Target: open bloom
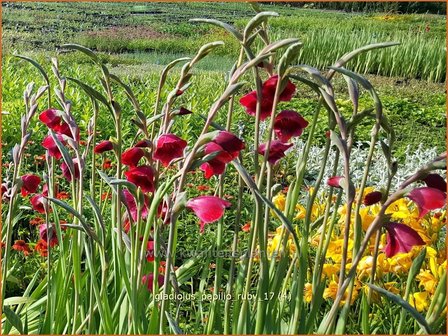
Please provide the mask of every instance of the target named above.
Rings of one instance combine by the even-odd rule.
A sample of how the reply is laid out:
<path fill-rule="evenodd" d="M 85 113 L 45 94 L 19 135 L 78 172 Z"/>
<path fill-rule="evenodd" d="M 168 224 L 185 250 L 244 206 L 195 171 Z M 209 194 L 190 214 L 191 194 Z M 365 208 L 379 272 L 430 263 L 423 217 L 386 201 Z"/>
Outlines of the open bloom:
<path fill-rule="evenodd" d="M 40 238 L 46 242 L 47 242 L 49 237 L 50 247 L 54 247 L 58 244 L 58 240 L 54 229 L 55 228 L 50 225 L 45 224 L 41 224 L 40 226 L 39 224 L 39 232 Z"/>
<path fill-rule="evenodd" d="M 150 273 L 148 274 L 143 276 L 142 279 L 142 284 L 146 285 L 149 291 L 152 292 L 153 290 L 154 273 Z M 163 285 L 164 281 L 164 279 L 163 275 L 159 274 L 158 277 L 158 283 L 159 287 Z"/>
<path fill-rule="evenodd" d="M 53 129 L 55 129 L 56 126 L 60 125 L 61 119 L 62 121 L 60 114 L 56 109 L 50 108 L 40 113 L 39 118 L 40 121 L 45 124 L 48 128 Z"/>
<path fill-rule="evenodd" d="M 429 212 L 429 211 L 442 208 L 446 203 L 446 194 L 438 189 L 430 187 L 421 187 L 413 190 L 406 196 L 413 201 L 418 205 L 419 211 L 419 218 L 421 218 Z"/>
<path fill-rule="evenodd" d="M 273 140 L 270 145 L 268 157 L 268 162 L 273 165 L 277 163 L 279 160 L 285 156 L 285 151 L 294 145 L 290 143 L 283 143 L 282 141 L 278 140 Z M 265 155 L 266 148 L 266 144 L 261 144 L 258 149 L 258 153 L 262 155 Z"/>
<path fill-rule="evenodd" d="M 163 166 L 168 166 L 172 160 L 183 156 L 183 151 L 187 145 L 186 141 L 173 134 L 164 134 L 159 137 L 157 141 L 156 148 L 153 155 L 154 159 L 158 160 L 162 162 Z"/>
<path fill-rule="evenodd" d="M 35 247 L 35 251 L 39 253 L 42 257 L 47 257 L 48 255 L 48 246 L 45 240 L 41 239 L 37 242 L 37 243 Z"/>
<path fill-rule="evenodd" d="M 113 144 L 112 142 L 108 140 L 105 140 L 101 142 L 94 147 L 94 152 L 98 154 L 104 153 L 104 152 L 108 151 L 113 150 Z"/>
<path fill-rule="evenodd" d="M 56 143 L 51 135 L 47 135 L 44 139 L 42 143 L 42 146 L 48 151 L 49 155 L 56 158 L 56 159 L 60 159 L 62 156 L 62 154 L 59 149 Z M 59 141 L 63 144 L 65 144 L 65 142 L 63 136 L 59 134 L 55 135 Z"/>
<path fill-rule="evenodd" d="M 382 197 L 382 193 L 379 191 L 374 191 L 365 195 L 364 199 L 363 201 L 364 205 L 369 206 L 377 203 L 381 201 Z"/>
<path fill-rule="evenodd" d="M 133 167 L 137 166 L 138 163 L 145 153 L 144 150 L 139 147 L 134 147 L 129 149 L 122 153 L 121 159 L 123 164 L 128 166 Z"/>
<path fill-rule="evenodd" d="M 217 144 L 213 142 L 209 142 L 205 147 L 205 153 L 206 155 L 214 153 L 218 153 L 214 158 L 202 164 L 200 167 L 201 170 L 204 171 L 205 177 L 206 179 L 210 179 L 214 175 L 219 175 L 223 173 L 228 162 L 233 161 L 234 157 Z"/>
<path fill-rule="evenodd" d="M 212 141 L 218 145 L 225 151 L 230 154 L 234 159 L 238 156 L 239 152 L 245 148 L 245 146 L 244 142 L 232 133 L 227 131 L 220 131 L 218 134 Z"/>
<path fill-rule="evenodd" d="M 148 165 L 143 165 L 145 166 L 140 166 L 131 168 L 131 169 L 124 173 L 128 181 L 132 183 L 141 188 L 143 192 L 154 192 L 154 173 L 153 168 Z"/>
<path fill-rule="evenodd" d="M 260 120 L 264 120 L 270 116 L 272 112 L 273 103 L 278 77 L 277 75 L 271 77 L 263 84 L 262 89 L 261 95 L 260 114 Z M 244 96 L 240 99 L 240 103 L 245 109 L 248 114 L 254 116 L 256 115 L 257 95 L 257 91 L 252 91 Z M 288 80 L 287 84 L 282 91 L 279 97 L 279 101 L 290 101 L 295 92 L 296 87 L 293 83 Z"/>
<path fill-rule="evenodd" d="M 68 166 L 65 162 L 65 161 L 61 163 L 61 168 L 63 175 L 69 182 L 72 181 L 72 175 Z M 73 161 L 74 171 L 75 179 L 79 179 L 80 175 L 78 160 L 79 159 L 75 158 L 71 161 Z"/>
<path fill-rule="evenodd" d="M 45 213 L 48 208 L 48 202 L 46 198 L 42 194 L 38 194 L 31 197 L 30 201 L 34 210 L 39 212 L 40 213 Z"/>
<path fill-rule="evenodd" d="M 30 174 L 26 174 L 21 177 L 22 183 L 21 192 L 22 196 L 26 196 L 30 193 L 35 193 L 41 181 L 40 177 L 36 175 Z"/>
<path fill-rule="evenodd" d="M 14 244 L 12 245 L 12 249 L 16 250 L 17 251 L 22 251 L 25 256 L 28 256 L 31 252 L 29 245 L 22 240 L 16 240 Z"/>
<path fill-rule="evenodd" d="M 214 196 L 200 196 L 195 198 L 191 199 L 186 203 L 186 207 L 192 209 L 196 215 L 200 220 L 200 232 L 203 232 L 205 224 L 211 223 L 216 221 L 220 219 L 223 215 L 225 209 L 231 206 L 231 203 L 218 197 Z"/>
<path fill-rule="evenodd" d="M 147 243 L 146 260 L 149 262 L 153 262 L 155 258 L 154 257 L 154 241 L 150 240 Z"/>
<path fill-rule="evenodd" d="M 389 258 L 399 253 L 405 253 L 410 252 L 413 246 L 425 244 L 423 240 L 415 230 L 404 224 L 396 223 L 392 222 L 384 225 L 387 232 L 387 243 L 385 247 L 385 252 L 387 257 Z"/>
<path fill-rule="evenodd" d="M 291 137 L 296 136 L 300 136 L 302 133 L 304 128 L 308 127 L 308 122 L 298 113 L 294 111 L 290 110 L 284 110 L 277 115 L 275 119 L 274 126 L 274 131 L 280 141 L 285 142 L 289 141 Z"/>
<path fill-rule="evenodd" d="M 426 184 L 429 187 L 434 188 L 446 193 L 447 191 L 447 184 L 444 178 L 438 174 L 428 174 L 423 180 Z"/>
<path fill-rule="evenodd" d="M 132 218 L 135 222 L 137 220 L 138 212 L 137 204 L 135 199 L 133 195 L 126 189 L 125 188 L 122 192 L 123 197 L 122 200 L 128 208 Z M 146 218 L 148 214 L 148 208 L 149 198 L 145 196 L 145 201 L 140 210 L 140 215 L 142 219 Z"/>

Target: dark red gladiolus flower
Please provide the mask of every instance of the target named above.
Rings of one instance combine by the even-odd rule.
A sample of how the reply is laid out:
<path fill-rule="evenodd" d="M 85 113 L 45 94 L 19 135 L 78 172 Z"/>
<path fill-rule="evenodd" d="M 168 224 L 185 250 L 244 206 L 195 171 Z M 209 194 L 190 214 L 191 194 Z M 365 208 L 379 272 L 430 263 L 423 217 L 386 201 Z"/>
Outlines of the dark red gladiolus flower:
<path fill-rule="evenodd" d="M 140 141 L 136 143 L 134 147 L 141 147 L 139 148 L 151 147 L 151 142 L 148 140 L 140 140 Z"/>
<path fill-rule="evenodd" d="M 35 193 L 37 190 L 41 181 L 40 177 L 36 175 L 30 174 L 26 174 L 21 177 L 22 182 L 22 186 L 21 191 L 22 196 L 26 196 L 30 193 Z"/>
<path fill-rule="evenodd" d="M 54 127 L 54 131 L 59 134 L 68 136 L 68 137 L 73 139 L 73 135 L 71 130 L 69 126 L 66 122 L 63 121 L 61 124 Z M 76 127 L 76 131 L 75 138 L 76 141 L 80 141 L 80 131 L 78 127 Z"/>
<path fill-rule="evenodd" d="M 278 75 L 275 75 L 270 77 L 267 81 L 263 83 L 262 92 L 267 95 L 273 97 L 274 97 L 278 80 Z M 286 85 L 284 89 L 282 91 L 279 97 L 280 102 L 281 101 L 290 101 L 295 92 L 296 88 L 296 87 L 292 82 L 288 80 Z"/>
<path fill-rule="evenodd" d="M 234 159 L 238 156 L 239 152 L 245 148 L 245 146 L 244 142 L 232 133 L 227 131 L 220 131 L 218 134 L 212 141 L 218 145 L 225 151 L 230 154 Z"/>
<path fill-rule="evenodd" d="M 155 151 L 154 152 L 153 158 L 157 160 L 162 162 L 163 166 L 168 166 L 172 160 L 183 156 L 183 151 L 187 145 L 186 141 L 173 134 L 163 134 L 158 138 Z"/>
<path fill-rule="evenodd" d="M 419 245 L 423 245 L 425 244 L 423 240 L 415 230 L 404 224 L 397 223 L 388 223 L 384 226 L 387 232 L 387 243 L 384 250 L 387 257 L 389 258 L 399 253 L 406 253 L 410 251 L 414 246 Z"/>
<path fill-rule="evenodd" d="M 375 191 L 365 195 L 363 202 L 364 205 L 369 206 L 377 203 L 381 201 L 383 195 L 382 194 L 380 191 Z"/>
<path fill-rule="evenodd" d="M 211 223 L 216 221 L 220 219 L 223 215 L 225 209 L 230 207 L 231 203 L 218 197 L 214 196 L 200 196 L 195 198 L 191 199 L 186 203 L 186 207 L 192 209 L 196 215 L 200 220 L 200 232 L 203 232 L 205 224 Z"/>
<path fill-rule="evenodd" d="M 40 213 L 45 213 L 48 208 L 48 202 L 44 196 L 45 195 L 39 194 L 32 196 L 30 200 L 30 201 L 34 210 Z"/>
<path fill-rule="evenodd" d="M 273 165 L 275 165 L 279 160 L 285 156 L 285 151 L 294 145 L 290 143 L 284 143 L 279 140 L 274 140 L 272 141 L 271 141 L 268 158 L 268 162 Z M 258 149 L 258 153 L 262 155 L 264 155 L 266 150 L 266 144 L 261 144 Z"/>
<path fill-rule="evenodd" d="M 51 135 L 47 135 L 44 139 L 42 143 L 43 147 L 48 150 L 49 155 L 56 158 L 57 159 L 61 159 L 62 155 L 53 138 Z M 62 135 L 58 134 L 56 136 L 59 141 L 63 144 L 65 145 L 65 141 Z"/>
<path fill-rule="evenodd" d="M 128 171 L 124 173 L 128 181 L 132 183 L 141 188 L 143 192 L 154 192 L 154 173 L 153 168 L 147 165 L 142 166 L 134 167 Z"/>
<path fill-rule="evenodd" d="M 340 184 L 340 181 L 345 177 L 341 176 L 332 176 L 334 177 L 330 177 L 327 181 L 327 184 L 332 187 L 338 188 L 342 188 Z"/>
<path fill-rule="evenodd" d="M 146 259 L 148 262 L 153 262 L 155 258 L 154 257 L 154 241 L 150 240 L 147 242 L 147 246 Z"/>
<path fill-rule="evenodd" d="M 46 224 L 43 224 L 39 225 L 39 232 L 40 238 L 46 242 L 48 241 L 48 232 L 50 232 L 49 243 L 50 241 L 50 247 L 53 247 L 57 245 L 58 243 L 58 241 L 56 233 L 54 229 L 51 225 L 49 226 Z"/>
<path fill-rule="evenodd" d="M 223 173 L 228 162 L 232 161 L 235 158 L 220 146 L 214 142 L 209 142 L 205 147 L 205 153 L 206 155 L 214 153 L 219 152 L 214 158 L 202 164 L 200 168 L 205 174 L 205 178 L 210 179 L 214 175 L 219 175 Z"/>
<path fill-rule="evenodd" d="M 447 184 L 444 178 L 438 174 L 428 174 L 423 180 L 426 184 L 429 187 L 434 188 L 446 193 L 447 191 Z"/>
<path fill-rule="evenodd" d="M 62 162 L 61 164 L 61 168 L 63 175 L 69 182 L 72 181 L 72 175 L 68 166 L 65 162 Z M 79 179 L 80 175 L 79 167 L 77 158 L 75 158 L 71 161 L 73 161 L 74 171 L 75 179 Z"/>
<path fill-rule="evenodd" d="M 22 251 L 25 256 L 28 256 L 31 252 L 29 245 L 22 240 L 16 240 L 14 244 L 12 245 L 12 249 L 16 250 L 17 251 Z"/>
<path fill-rule="evenodd" d="M 446 194 L 438 189 L 429 187 L 420 187 L 422 188 L 417 188 L 412 191 L 406 196 L 413 201 L 418 205 L 419 211 L 419 218 L 421 218 L 429 212 L 429 211 L 442 208 L 446 203 Z"/>
<path fill-rule="evenodd" d="M 274 125 L 274 129 L 275 133 L 280 141 L 285 142 L 289 141 L 291 137 L 296 136 L 300 136 L 302 133 L 304 128 L 308 127 L 308 122 L 298 113 L 294 111 L 288 110 L 284 110 L 277 115 L 275 119 Z"/>
<path fill-rule="evenodd" d="M 136 201 L 133 195 L 126 189 L 125 188 L 122 192 L 123 197 L 122 200 L 127 206 L 130 212 L 133 221 L 137 221 L 138 212 L 137 205 Z M 140 210 L 140 215 L 142 219 L 146 219 L 148 215 L 148 211 L 149 199 L 146 195 L 145 197 L 145 201 L 141 209 Z"/>
<path fill-rule="evenodd" d="M 112 142 L 108 140 L 105 140 L 101 142 L 94 147 L 94 152 L 98 154 L 104 153 L 104 152 L 108 151 L 113 150 L 113 144 Z"/>
<path fill-rule="evenodd" d="M 149 274 L 143 276 L 142 279 L 142 284 L 147 286 L 148 290 L 151 292 L 153 291 L 153 287 L 154 275 L 153 273 L 149 273 Z M 164 276 L 160 274 L 158 276 L 158 283 L 159 287 L 163 285 L 164 281 Z"/>
<path fill-rule="evenodd" d="M 256 91 L 252 91 L 244 96 L 240 99 L 240 103 L 245 109 L 248 114 L 252 116 L 256 116 L 257 95 Z M 262 95 L 260 109 L 260 120 L 265 120 L 270 116 L 272 112 L 273 102 L 272 97 L 266 97 Z"/>
<path fill-rule="evenodd" d="M 42 112 L 39 116 L 39 120 L 43 123 L 49 128 L 54 130 L 55 127 L 59 125 L 62 119 L 59 113 L 56 109 L 51 108 Z"/>
<path fill-rule="evenodd" d="M 129 149 L 122 153 L 121 159 L 123 164 L 132 167 L 138 166 L 137 165 L 140 160 L 145 154 L 144 150 L 138 147 L 134 147 Z"/>

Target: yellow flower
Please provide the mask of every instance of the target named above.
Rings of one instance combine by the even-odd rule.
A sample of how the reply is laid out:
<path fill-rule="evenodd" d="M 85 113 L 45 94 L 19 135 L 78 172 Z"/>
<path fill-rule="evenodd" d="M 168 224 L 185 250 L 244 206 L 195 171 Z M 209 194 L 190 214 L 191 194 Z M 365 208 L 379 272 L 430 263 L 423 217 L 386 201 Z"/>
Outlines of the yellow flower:
<path fill-rule="evenodd" d="M 376 217 L 370 214 L 370 209 L 366 207 L 361 209 L 360 210 L 359 214 L 361 218 L 362 228 L 365 232 L 368 229 L 375 218 Z"/>
<path fill-rule="evenodd" d="M 338 289 L 338 285 L 336 281 L 332 280 L 324 291 L 323 296 L 324 300 L 325 299 L 331 298 L 329 299 L 335 300 L 337 293 Z M 359 289 L 361 286 L 359 282 L 355 282 L 355 285 L 353 289 L 352 296 L 349 304 L 353 304 L 354 302 L 357 298 L 358 297 Z M 340 303 L 340 306 L 344 305 L 348 297 L 348 292 L 347 290 L 344 294 L 343 298 Z"/>
<path fill-rule="evenodd" d="M 310 283 L 306 283 L 304 287 L 304 298 L 305 302 L 310 303 L 312 299 L 312 284 Z"/>
<path fill-rule="evenodd" d="M 428 293 L 426 292 L 416 292 L 411 295 L 408 300 L 411 306 L 412 306 L 419 312 L 421 312 L 428 309 L 429 308 Z"/>
<path fill-rule="evenodd" d="M 335 239 L 337 240 L 332 240 L 329 244 L 326 256 L 331 259 L 336 263 L 340 263 L 342 258 L 342 251 L 344 240 L 342 239 Z M 348 252 L 352 251 L 353 247 L 353 240 L 349 238 L 348 245 Z M 351 253 L 348 253 L 347 256 L 348 261 L 351 260 Z"/>
<path fill-rule="evenodd" d="M 339 273 L 340 269 L 340 265 L 330 264 L 324 264 L 323 266 L 322 273 L 328 278 L 330 278 Z"/>
<path fill-rule="evenodd" d="M 397 273 L 407 273 L 409 270 L 412 264 L 412 257 L 413 253 L 412 251 L 408 253 L 399 253 L 391 258 L 388 259 L 388 260 L 390 267 L 390 272 Z"/>
<path fill-rule="evenodd" d="M 434 293 L 437 285 L 438 280 L 437 279 L 429 270 L 421 270 L 419 274 L 418 274 L 416 278 L 419 282 L 419 286 L 424 288 L 425 290 L 426 291 L 430 293 Z"/>
<path fill-rule="evenodd" d="M 411 224 L 411 222 L 415 222 L 419 217 L 418 209 L 416 208 L 409 209 L 409 205 L 413 202 L 407 202 L 403 197 L 390 205 L 386 210 L 385 214 L 390 214 L 392 220 L 400 220 L 406 224 Z"/>
<path fill-rule="evenodd" d="M 295 208 L 297 212 L 296 217 L 295 215 L 294 219 L 299 220 L 304 219 L 306 214 L 306 210 L 305 207 L 300 204 L 297 204 Z"/>
<path fill-rule="evenodd" d="M 396 282 L 386 282 L 388 283 L 384 283 L 384 288 L 390 292 L 398 295 L 400 293 L 400 289 L 395 286 L 398 283 Z"/>
<path fill-rule="evenodd" d="M 275 206 L 281 211 L 284 211 L 286 202 L 286 198 L 284 194 L 282 193 L 278 193 L 277 195 L 273 197 L 272 201 Z M 272 211 L 270 212 L 273 214 L 274 214 Z"/>

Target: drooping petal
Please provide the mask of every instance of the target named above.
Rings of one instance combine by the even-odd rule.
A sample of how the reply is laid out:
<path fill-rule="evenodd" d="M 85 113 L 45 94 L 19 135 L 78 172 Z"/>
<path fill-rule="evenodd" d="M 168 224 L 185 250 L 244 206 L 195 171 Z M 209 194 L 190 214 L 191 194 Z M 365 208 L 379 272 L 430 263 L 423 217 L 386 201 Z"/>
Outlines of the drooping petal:
<path fill-rule="evenodd" d="M 225 209 L 231 206 L 231 203 L 218 197 L 214 196 L 200 196 L 195 198 L 191 199 L 186 203 L 186 207 L 192 209 L 198 218 L 200 219 L 201 231 L 202 232 L 205 224 L 211 223 L 216 221 L 220 219 L 223 215 Z"/>
<path fill-rule="evenodd" d="M 430 211 L 442 208 L 446 203 L 446 194 L 438 189 L 430 187 L 421 187 L 413 190 L 406 196 L 413 201 L 418 205 L 419 211 L 419 218 L 421 218 Z"/>
<path fill-rule="evenodd" d="M 94 147 L 94 152 L 98 154 L 105 153 L 103 152 L 109 151 L 114 149 L 113 144 L 112 142 L 108 140 L 105 140 L 101 142 Z"/>
<path fill-rule="evenodd" d="M 285 151 L 294 145 L 291 143 L 283 143 L 282 141 L 278 140 L 271 141 L 268 157 L 268 162 L 273 165 L 275 165 L 279 160 L 285 156 Z M 258 153 L 262 155 L 265 155 L 266 147 L 266 143 L 260 145 L 258 149 Z"/>
<path fill-rule="evenodd" d="M 147 286 L 147 289 L 151 292 L 153 291 L 153 287 L 154 275 L 153 273 L 149 273 L 149 274 L 143 276 L 142 279 L 142 284 Z M 159 287 L 163 285 L 164 281 L 164 276 L 160 274 L 158 276 L 158 283 Z"/>
<path fill-rule="evenodd" d="M 158 138 L 155 151 L 153 157 L 153 158 L 162 162 L 165 167 L 169 165 L 171 161 L 175 159 L 183 156 L 183 151 L 187 145 L 186 141 L 173 134 L 163 134 Z"/>
<path fill-rule="evenodd" d="M 422 238 L 418 234 L 417 232 L 405 224 L 395 223 L 391 222 L 384 225 L 387 232 L 387 241 L 384 251 L 385 249 L 386 256 L 389 258 L 399 253 L 406 253 L 410 251 L 414 246 L 421 245 L 425 244 Z"/>
<path fill-rule="evenodd" d="M 42 146 L 46 149 L 47 149 L 50 156 L 54 157 L 59 160 L 62 156 L 62 154 L 58 148 L 56 143 L 51 135 L 47 135 L 44 139 L 42 143 Z M 56 136 L 59 141 L 64 145 L 66 143 L 62 135 L 58 134 Z"/>
<path fill-rule="evenodd" d="M 133 195 L 126 189 L 125 188 L 122 192 L 123 198 L 122 197 L 122 202 L 126 205 L 130 212 L 132 217 L 133 221 L 137 221 L 138 211 L 137 207 L 137 203 Z M 149 198 L 145 195 L 145 201 L 143 205 L 140 210 L 140 215 L 142 219 L 146 219 L 148 215 Z"/>
<path fill-rule="evenodd" d="M 138 147 L 134 147 L 129 149 L 122 153 L 121 159 L 123 164 L 128 166 L 133 167 L 137 166 L 140 160 L 145 154 L 144 150 L 142 148 Z"/>
<path fill-rule="evenodd" d="M 340 181 L 345 177 L 341 176 L 332 176 L 334 177 L 330 177 L 327 181 L 327 184 L 332 187 L 338 188 L 342 188 L 340 184 Z"/>
<path fill-rule="evenodd" d="M 25 196 L 31 193 L 35 193 L 37 190 L 41 181 L 40 177 L 36 175 L 32 174 L 26 174 L 21 177 L 22 182 L 22 186 L 21 191 L 22 196 Z"/>
<path fill-rule="evenodd" d="M 252 116 L 256 116 L 257 95 L 256 91 L 252 91 L 244 96 L 240 99 L 240 103 L 245 109 L 248 114 Z M 272 97 L 268 97 L 262 96 L 261 100 L 260 111 L 260 120 L 265 120 L 270 116 L 272 112 L 273 102 Z"/>
<path fill-rule="evenodd" d="M 61 118 L 60 113 L 56 109 L 50 108 L 40 113 L 39 118 L 40 121 L 45 124 L 48 128 L 53 129 L 58 125 L 59 125 L 62 119 Z"/>
<path fill-rule="evenodd" d="M 273 98 L 275 94 L 277 84 L 278 80 L 278 75 L 273 75 L 275 76 L 271 76 L 265 83 L 264 81 L 262 89 L 263 94 L 269 96 Z M 279 97 L 280 102 L 281 101 L 290 101 L 295 93 L 296 87 L 292 82 L 288 80 L 286 84 Z"/>
<path fill-rule="evenodd" d="M 363 202 L 364 205 L 369 206 L 377 203 L 381 201 L 383 195 L 382 194 L 380 191 L 375 191 L 365 195 Z"/>
<path fill-rule="evenodd" d="M 61 168 L 63 175 L 66 179 L 68 182 L 72 181 L 72 175 L 68 166 L 65 162 L 65 161 L 61 163 Z M 79 159 L 75 158 L 71 161 L 73 161 L 74 171 L 75 179 L 79 179 L 80 175 L 78 160 Z"/>
<path fill-rule="evenodd" d="M 280 141 L 285 142 L 289 141 L 291 137 L 296 136 L 300 136 L 302 133 L 304 128 L 308 127 L 308 122 L 298 113 L 294 111 L 290 110 L 284 110 L 277 115 L 275 119 L 274 125 L 274 129 L 275 133 Z"/>
<path fill-rule="evenodd" d="M 143 139 L 145 140 L 141 140 L 136 143 L 134 147 L 146 148 L 151 147 L 151 141 L 149 140 Z"/>
<path fill-rule="evenodd" d="M 132 183 L 141 188 L 143 192 L 154 192 L 154 172 L 152 167 L 147 165 L 143 165 L 145 166 L 140 166 L 131 168 L 131 169 L 124 173 L 128 181 Z"/>
<path fill-rule="evenodd" d="M 220 131 L 217 136 L 213 139 L 213 142 L 220 146 L 223 150 L 229 153 L 233 153 L 237 152 L 238 153 L 245 148 L 245 146 L 244 142 L 232 133 L 227 131 Z"/>
<path fill-rule="evenodd" d="M 438 174 L 433 173 L 435 174 L 428 174 L 423 180 L 426 184 L 429 187 L 434 188 L 446 193 L 447 191 L 447 184 L 444 178 Z"/>
<path fill-rule="evenodd" d="M 32 205 L 32 208 L 40 213 L 45 213 L 46 209 L 47 207 L 48 209 L 48 202 L 44 196 L 45 195 L 39 194 L 37 194 L 32 197 L 31 197 L 30 201 Z"/>
<path fill-rule="evenodd" d="M 56 233 L 53 227 L 46 224 L 42 224 L 40 225 L 39 226 L 39 232 L 40 238 L 46 242 L 48 241 L 48 237 L 49 239 L 50 245 L 50 247 L 53 247 L 57 245 L 58 243 L 58 241 Z M 50 232 L 50 237 L 47 236 Z"/>

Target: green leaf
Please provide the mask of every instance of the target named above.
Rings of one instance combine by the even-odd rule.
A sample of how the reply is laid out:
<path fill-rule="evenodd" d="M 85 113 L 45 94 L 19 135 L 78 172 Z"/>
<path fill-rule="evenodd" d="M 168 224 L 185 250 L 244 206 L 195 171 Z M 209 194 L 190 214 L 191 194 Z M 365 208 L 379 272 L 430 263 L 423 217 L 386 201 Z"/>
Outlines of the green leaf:
<path fill-rule="evenodd" d="M 383 288 L 368 283 L 367 285 L 371 288 L 384 296 L 388 299 L 396 303 L 406 310 L 417 322 L 424 330 L 426 333 L 431 334 L 431 329 L 424 317 L 413 307 L 409 303 L 399 296 L 388 291 Z"/>
<path fill-rule="evenodd" d="M 74 82 L 78 85 L 91 97 L 101 102 L 110 110 L 112 110 L 111 109 L 110 105 L 105 97 L 99 92 L 90 86 L 75 78 L 69 77 L 66 78 Z"/>
<path fill-rule="evenodd" d="M 165 312 L 169 325 L 171 329 L 174 333 L 175 334 L 184 334 L 184 333 L 180 328 L 176 322 L 170 315 L 168 312 Z"/>
<path fill-rule="evenodd" d="M 90 49 L 86 47 L 76 44 L 64 44 L 60 46 L 62 47 L 60 48 L 65 48 L 65 49 L 81 51 L 82 52 L 91 58 L 96 63 L 100 63 L 100 60 L 96 54 Z"/>
<path fill-rule="evenodd" d="M 3 300 L 3 305 L 6 306 L 16 305 L 21 304 L 30 303 L 34 301 L 35 301 L 35 299 L 28 297 L 10 297 Z"/>
<path fill-rule="evenodd" d="M 24 334 L 23 325 L 21 320 L 19 316 L 12 310 L 7 306 L 5 305 L 3 308 L 3 313 L 5 314 L 6 318 L 11 324 L 13 326 L 17 329 L 20 334 Z"/>
<path fill-rule="evenodd" d="M 236 28 L 231 25 L 218 20 L 212 19 L 207 19 L 198 18 L 194 19 L 191 19 L 188 21 L 192 22 L 207 23 L 215 25 L 224 29 L 236 37 L 239 41 L 243 41 L 243 36 Z"/>
<path fill-rule="evenodd" d="M 266 22 L 269 17 L 275 17 L 279 16 L 279 14 L 275 12 L 271 12 L 267 11 L 265 12 L 261 12 L 259 13 L 250 20 L 246 26 L 243 33 L 244 38 L 247 38 L 254 29 L 264 22 Z"/>
<path fill-rule="evenodd" d="M 39 63 L 32 59 L 26 56 L 20 55 L 14 55 L 14 56 L 22 59 L 27 61 L 37 68 L 44 78 L 48 86 L 50 85 L 50 82 L 48 76 L 46 72 Z"/>

